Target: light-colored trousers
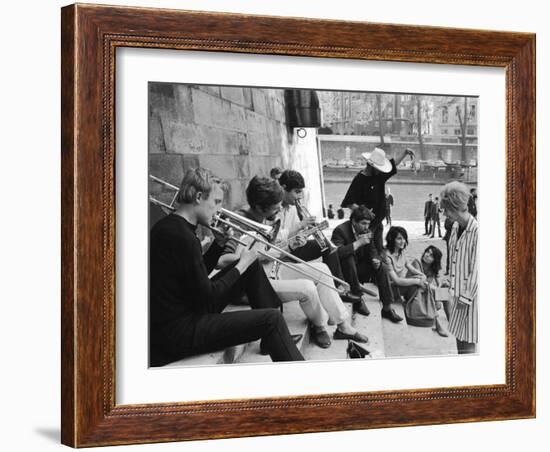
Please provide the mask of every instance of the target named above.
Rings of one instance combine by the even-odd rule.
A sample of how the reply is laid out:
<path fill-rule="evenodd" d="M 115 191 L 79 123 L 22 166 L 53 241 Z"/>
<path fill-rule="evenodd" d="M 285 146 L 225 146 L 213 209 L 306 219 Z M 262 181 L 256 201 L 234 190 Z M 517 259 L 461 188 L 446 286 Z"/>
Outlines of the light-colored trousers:
<path fill-rule="evenodd" d="M 314 270 L 303 264 L 291 264 L 296 267 L 313 275 L 311 278 L 304 275 L 297 271 L 285 266 L 280 266 L 278 274 L 278 279 L 269 279 L 275 291 L 283 303 L 298 300 L 301 308 L 308 319 L 316 326 L 324 326 L 328 323 L 337 325 L 345 321 L 348 317 L 348 313 L 341 299 L 336 291 L 314 281 L 316 279 L 334 287 L 334 282 L 332 278 Z M 314 268 L 330 274 L 329 268 L 324 263 L 310 263 Z"/>

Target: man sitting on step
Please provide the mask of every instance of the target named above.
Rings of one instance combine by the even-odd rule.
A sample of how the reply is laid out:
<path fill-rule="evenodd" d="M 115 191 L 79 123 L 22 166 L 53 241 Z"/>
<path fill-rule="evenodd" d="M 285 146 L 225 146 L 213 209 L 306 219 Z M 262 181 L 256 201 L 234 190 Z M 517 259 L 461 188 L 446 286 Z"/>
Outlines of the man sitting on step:
<path fill-rule="evenodd" d="M 272 259 L 264 258 L 264 269 L 275 291 L 283 303 L 298 300 L 301 308 L 311 324 L 311 338 L 319 347 L 326 348 L 332 344 L 326 329 L 327 322 L 338 326 L 334 334 L 334 339 L 350 339 L 360 342 L 368 343 L 368 338 L 357 331 L 351 325 L 348 313 L 336 289 L 328 267 L 324 264 L 319 262 L 304 264 L 290 263 L 286 265 L 280 264 Z M 248 207 L 235 212 L 248 219 L 261 224 L 278 219 L 284 192 L 278 182 L 268 178 L 256 176 L 249 183 L 246 192 Z M 217 265 L 221 268 L 238 260 L 240 254 L 245 249 L 233 240 L 229 240 Z M 303 244 L 305 239 L 298 234 L 287 243 L 290 251 Z M 275 250 L 270 250 L 269 254 L 279 258 L 280 254 Z M 289 237 L 284 232 L 280 240 L 287 241 Z M 310 275 L 305 277 L 304 272 Z"/>
<path fill-rule="evenodd" d="M 305 180 L 300 172 L 293 170 L 284 170 L 278 181 L 283 189 L 283 196 L 280 216 L 281 222 L 280 235 L 294 235 L 305 227 L 316 224 L 317 218 L 311 217 L 303 204 Z M 301 243 L 292 250 L 292 254 L 308 262 L 320 258 L 329 268 L 332 275 L 340 279 L 344 279 L 337 248 L 321 233 Z M 370 312 L 360 296 L 349 293 L 340 294 L 342 301 L 352 303 L 353 312 L 368 316 Z"/>
<path fill-rule="evenodd" d="M 210 279 L 209 275 L 221 255 L 226 239 L 218 235 L 203 257 L 200 241 L 195 234 L 198 225 L 209 226 L 215 213 L 221 208 L 223 193 L 219 179 L 212 176 L 208 170 L 199 168 L 186 171 L 177 197 L 178 207 L 174 212 L 156 223 L 150 232 L 150 298 L 149 302 L 150 366 L 161 366 L 186 357 L 218 350 L 260 339 L 273 361 L 292 361 L 304 359 L 294 343 L 280 309 L 281 302 L 275 293 L 257 259 L 256 249 L 243 250 L 238 261 Z M 221 313 L 231 299 L 243 292 L 247 294 L 252 310 L 226 313 Z"/>
<path fill-rule="evenodd" d="M 372 239 L 372 233 L 369 229 L 370 223 L 375 217 L 371 210 L 363 206 L 358 206 L 352 212 L 349 220 L 341 224 L 334 229 L 332 236 L 332 241 L 338 248 L 338 254 L 341 260 L 341 265 L 345 280 L 350 284 L 351 292 L 361 296 L 364 290 L 360 283 L 373 282 L 377 285 L 382 306 L 382 317 L 396 323 L 404 320 L 392 309 L 393 294 L 389 277 L 386 269 L 381 263 L 381 259 Z"/>

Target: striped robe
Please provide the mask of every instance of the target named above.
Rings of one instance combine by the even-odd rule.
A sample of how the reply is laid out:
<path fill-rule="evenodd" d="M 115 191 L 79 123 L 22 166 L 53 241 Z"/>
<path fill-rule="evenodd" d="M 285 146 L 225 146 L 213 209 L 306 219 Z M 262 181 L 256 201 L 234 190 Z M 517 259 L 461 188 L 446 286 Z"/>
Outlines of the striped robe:
<path fill-rule="evenodd" d="M 449 242 L 449 253 L 450 295 L 453 302 L 449 323 L 449 330 L 459 340 L 470 343 L 478 343 L 478 337 L 478 233 L 478 224 L 475 218 L 470 216 L 467 226 L 458 240 L 458 232 L 459 226 L 456 221 L 453 225 Z"/>

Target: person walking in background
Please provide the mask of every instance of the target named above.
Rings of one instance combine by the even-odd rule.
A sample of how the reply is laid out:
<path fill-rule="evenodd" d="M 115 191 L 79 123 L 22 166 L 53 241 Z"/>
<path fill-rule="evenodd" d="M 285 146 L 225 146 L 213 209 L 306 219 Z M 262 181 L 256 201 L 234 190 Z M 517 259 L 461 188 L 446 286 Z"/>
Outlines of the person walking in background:
<path fill-rule="evenodd" d="M 391 214 L 394 203 L 394 199 L 389 187 L 386 187 L 386 222 L 388 226 L 391 226 Z"/>
<path fill-rule="evenodd" d="M 440 219 L 440 207 L 439 198 L 435 196 L 435 200 L 433 203 L 431 213 L 431 234 L 430 238 L 434 238 L 435 234 L 435 228 L 437 224 L 439 238 L 443 237 L 442 236 L 441 234 Z"/>
<path fill-rule="evenodd" d="M 366 160 L 366 167 L 355 176 L 341 204 L 342 207 L 347 207 L 353 210 L 356 206 L 363 205 L 373 211 L 375 218 L 370 225 L 370 229 L 373 233 L 373 238 L 374 244 L 380 253 L 383 248 L 383 229 L 382 222 L 386 214 L 386 207 L 385 184 L 391 177 L 397 173 L 397 167 L 404 159 L 407 155 L 414 159 L 414 151 L 406 147 L 396 159 L 387 159 L 384 149 L 376 148 L 371 152 L 362 153 L 362 157 Z"/>
<path fill-rule="evenodd" d="M 428 196 L 428 200 L 425 202 L 424 211 L 425 228 L 425 232 L 423 235 L 429 236 L 431 233 L 431 225 L 432 227 L 431 220 L 432 211 L 433 205 L 432 196 L 431 192 Z"/>
<path fill-rule="evenodd" d="M 327 217 L 330 219 L 334 219 L 335 218 L 335 214 L 333 209 L 333 205 L 331 204 L 330 203 L 328 209 L 327 213 Z"/>
<path fill-rule="evenodd" d="M 455 181 L 445 185 L 441 193 L 441 206 L 446 217 L 453 222 L 449 242 L 449 293 L 452 304 L 450 312 L 449 325 L 449 330 L 456 338 L 458 354 L 475 353 L 479 337 L 478 328 L 478 252 L 478 223 L 474 216 L 468 212 L 468 203 L 470 195 L 465 185 Z"/>
<path fill-rule="evenodd" d="M 470 196 L 468 200 L 468 212 L 477 219 L 477 189 L 475 188 L 471 188 L 470 191 Z"/>

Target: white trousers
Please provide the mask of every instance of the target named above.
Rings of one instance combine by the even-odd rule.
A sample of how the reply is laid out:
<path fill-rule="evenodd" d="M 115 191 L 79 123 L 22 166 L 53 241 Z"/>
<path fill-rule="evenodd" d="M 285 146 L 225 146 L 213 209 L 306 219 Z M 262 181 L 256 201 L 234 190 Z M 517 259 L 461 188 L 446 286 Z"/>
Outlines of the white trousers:
<path fill-rule="evenodd" d="M 317 282 L 321 281 L 330 286 L 334 287 L 334 281 L 331 277 L 315 271 L 315 269 L 331 274 L 329 269 L 324 263 L 310 263 L 314 270 L 303 264 L 291 264 L 291 265 L 312 275 L 308 277 L 286 266 L 280 266 L 278 279 L 270 279 L 275 291 L 283 303 L 298 300 L 301 308 L 309 320 L 316 326 L 326 326 L 327 320 L 331 324 L 340 324 L 347 319 L 348 313 L 337 291 Z"/>

